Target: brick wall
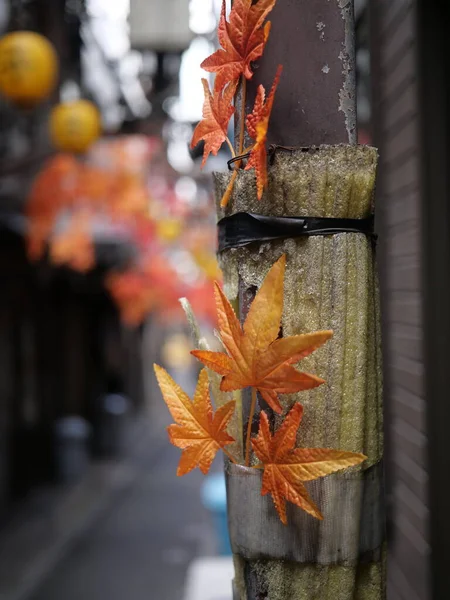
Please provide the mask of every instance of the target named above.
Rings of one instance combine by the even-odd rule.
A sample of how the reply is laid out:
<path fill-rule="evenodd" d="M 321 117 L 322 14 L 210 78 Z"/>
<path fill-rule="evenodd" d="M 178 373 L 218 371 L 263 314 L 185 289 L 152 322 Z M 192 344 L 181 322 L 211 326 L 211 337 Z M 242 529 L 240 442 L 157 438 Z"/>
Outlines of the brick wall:
<path fill-rule="evenodd" d="M 420 158 L 416 42 L 416 13 L 415 0 L 377 0 L 371 8 L 374 123 L 374 140 L 380 151 L 380 166 L 377 203 L 384 330 L 386 393 L 386 429 L 387 481 L 389 525 L 388 600 L 427 600 L 431 597 L 429 585 L 428 487 L 426 459 L 427 447 L 423 371 L 423 342 L 421 286 L 420 182 L 419 177 Z"/>

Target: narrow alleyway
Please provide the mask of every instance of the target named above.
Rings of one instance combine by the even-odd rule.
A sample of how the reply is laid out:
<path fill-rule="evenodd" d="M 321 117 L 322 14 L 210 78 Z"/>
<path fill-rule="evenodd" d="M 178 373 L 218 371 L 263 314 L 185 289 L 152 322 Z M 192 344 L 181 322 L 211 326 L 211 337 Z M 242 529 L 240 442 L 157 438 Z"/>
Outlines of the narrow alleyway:
<path fill-rule="evenodd" d="M 116 496 L 95 524 L 83 534 L 29 600 L 182 600 L 187 568 L 194 557 L 215 555 L 216 545 L 211 517 L 201 504 L 200 494 L 203 478 L 200 472 L 196 471 L 181 479 L 175 475 L 180 452 L 168 443 L 165 430 L 169 417 L 161 401 L 152 416 L 151 435 L 128 459 L 129 468 L 133 470 L 132 483 Z"/>

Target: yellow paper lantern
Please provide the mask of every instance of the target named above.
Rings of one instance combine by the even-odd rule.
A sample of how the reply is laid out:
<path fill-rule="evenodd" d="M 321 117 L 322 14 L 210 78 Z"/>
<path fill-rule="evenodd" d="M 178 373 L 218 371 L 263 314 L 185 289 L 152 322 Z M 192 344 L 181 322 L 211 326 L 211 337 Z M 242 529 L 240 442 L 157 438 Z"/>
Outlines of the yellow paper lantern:
<path fill-rule="evenodd" d="M 6 35 L 0 39 L 0 93 L 16 104 L 24 106 L 32 106 L 49 96 L 56 83 L 58 68 L 58 60 L 54 47 L 46 38 L 39 34 L 29 31 L 18 31 Z"/>
<path fill-rule="evenodd" d="M 50 117 L 50 127 L 51 137 L 54 144 L 58 149 L 69 152 L 82 153 L 86 151 L 99 138 L 101 131 L 101 121 L 100 114 L 96 106 L 88 100 L 78 100 L 57 105 L 53 110 Z"/>

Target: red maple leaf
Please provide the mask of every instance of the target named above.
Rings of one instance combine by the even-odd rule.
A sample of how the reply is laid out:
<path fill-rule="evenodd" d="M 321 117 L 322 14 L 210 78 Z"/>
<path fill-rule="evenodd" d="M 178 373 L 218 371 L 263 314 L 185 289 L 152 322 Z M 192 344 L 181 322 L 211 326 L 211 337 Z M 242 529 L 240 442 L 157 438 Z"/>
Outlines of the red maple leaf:
<path fill-rule="evenodd" d="M 247 118 L 246 122 L 248 134 L 257 142 L 252 150 L 247 164 L 245 170 L 255 168 L 257 183 L 257 194 L 259 201 L 262 197 L 262 194 L 268 183 L 267 166 L 267 152 L 266 147 L 268 128 L 276 90 L 278 85 L 282 70 L 281 64 L 277 70 L 276 76 L 267 100 L 265 96 L 265 89 L 261 84 L 258 88 L 253 111 Z"/>
<path fill-rule="evenodd" d="M 222 47 L 204 61 L 201 66 L 207 71 L 217 73 L 216 83 L 218 91 L 223 89 L 227 83 L 238 79 L 242 74 L 248 79 L 252 78 L 251 62 L 261 57 L 270 32 L 270 21 L 263 27 L 264 20 L 275 5 L 276 0 L 259 0 L 256 4 L 249 0 L 234 0 L 228 22 L 226 18 L 226 4 L 224 0 L 218 30 L 218 38 Z"/>
<path fill-rule="evenodd" d="M 67 265 L 73 269 L 83 273 L 92 269 L 95 265 L 95 250 L 90 227 L 90 223 L 91 215 L 89 210 L 85 209 L 77 212 L 73 215 L 67 228 L 63 231 L 55 234 L 50 240 L 50 258 L 53 263 L 59 265 Z"/>
<path fill-rule="evenodd" d="M 216 156 L 223 142 L 227 140 L 227 132 L 229 121 L 235 110 L 232 102 L 236 89 L 236 83 L 231 83 L 222 91 L 215 89 L 214 95 L 211 94 L 208 83 L 206 79 L 202 79 L 204 89 L 205 99 L 203 109 L 203 118 L 197 126 L 193 135 L 191 146 L 193 149 L 202 139 L 205 142 L 202 166 L 204 166 L 210 153 Z"/>
<path fill-rule="evenodd" d="M 297 402 L 286 416 L 280 427 L 273 435 L 270 430 L 269 420 L 265 412 L 261 411 L 259 432 L 257 436 L 252 439 L 253 450 L 264 466 L 261 495 L 271 494 L 282 523 L 287 524 L 286 500 L 296 505 L 317 519 L 323 519 L 322 514 L 309 495 L 304 483 L 359 464 L 368 458 L 363 454 L 346 451 L 323 448 L 295 448 L 296 435 L 303 416 L 303 408 Z"/>

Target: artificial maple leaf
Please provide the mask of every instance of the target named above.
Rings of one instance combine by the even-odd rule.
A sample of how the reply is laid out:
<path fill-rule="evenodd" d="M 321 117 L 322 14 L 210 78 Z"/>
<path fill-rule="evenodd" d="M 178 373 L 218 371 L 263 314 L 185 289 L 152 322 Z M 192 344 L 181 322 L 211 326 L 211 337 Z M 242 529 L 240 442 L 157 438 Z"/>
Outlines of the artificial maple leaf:
<path fill-rule="evenodd" d="M 242 328 L 228 300 L 216 282 L 215 287 L 215 295 L 221 339 L 228 354 L 217 352 L 195 350 L 191 353 L 208 367 L 224 376 L 221 383 L 221 391 L 231 391 L 251 386 L 257 389 L 264 399 L 275 412 L 281 413 L 282 409 L 277 393 L 292 393 L 316 387 L 324 382 L 320 377 L 297 371 L 292 365 L 311 353 L 326 342 L 332 335 L 332 331 L 323 331 L 278 339 L 283 308 L 283 288 L 286 259 L 284 254 L 273 266 L 266 277 L 250 308 L 245 322 Z"/>
<path fill-rule="evenodd" d="M 59 154 L 46 163 L 34 181 L 27 201 L 26 214 L 29 220 L 29 230 L 27 234 L 27 252 L 30 260 L 38 260 L 43 256 L 47 240 L 50 236 L 59 211 L 72 205 L 74 198 L 74 183 L 79 167 L 77 162 L 71 155 Z"/>
<path fill-rule="evenodd" d="M 192 402 L 184 391 L 179 387 L 165 370 L 158 365 L 154 365 L 156 375 L 162 394 L 172 416 L 177 424 L 173 424 L 168 427 L 169 438 L 172 444 L 184 450 L 183 451 L 178 468 L 177 475 L 182 476 L 198 466 L 203 473 L 207 473 L 218 450 L 233 442 L 233 438 L 228 435 L 226 429 L 235 409 L 235 402 L 229 402 L 221 407 L 213 414 L 209 391 L 209 381 L 206 369 L 201 371 L 193 401 Z"/>
<path fill-rule="evenodd" d="M 303 410 L 301 404 L 296 403 L 285 418 L 282 424 L 275 434 L 271 434 L 268 416 L 264 411 L 261 412 L 259 433 L 252 441 L 253 450 L 264 466 L 261 495 L 271 494 L 277 511 L 282 522 L 287 525 L 286 500 L 296 505 L 317 519 L 323 519 L 322 514 L 311 498 L 302 482 L 314 480 L 346 468 L 357 465 L 364 461 L 367 457 L 362 454 L 344 451 L 322 448 L 294 448 L 298 429 L 302 420 Z"/>
<path fill-rule="evenodd" d="M 260 0 L 255 3 L 251 0 L 234 0 L 228 22 L 226 18 L 226 2 L 223 0 L 221 15 L 218 28 L 218 38 L 222 47 L 200 64 L 207 71 L 217 73 L 216 84 L 218 91 L 222 90 L 228 82 L 237 81 L 242 74 L 248 79 L 252 78 L 251 62 L 261 57 L 269 35 L 270 27 L 270 21 L 262 28 L 264 20 L 275 5 L 276 0 Z"/>
<path fill-rule="evenodd" d="M 147 316 L 154 307 L 156 303 L 157 291 L 148 279 L 144 273 L 137 269 L 132 269 L 121 273 L 113 273 L 109 274 L 105 281 L 106 287 L 119 308 L 122 321 L 132 327 L 136 327 L 144 322 Z"/>
<path fill-rule="evenodd" d="M 278 85 L 282 70 L 282 66 L 279 66 L 269 96 L 265 100 L 265 89 L 261 84 L 258 88 L 253 111 L 249 116 L 247 116 L 246 124 L 248 133 L 256 142 L 255 146 L 252 149 L 245 170 L 255 168 L 257 183 L 257 194 L 259 201 L 262 197 L 262 194 L 268 183 L 267 166 L 267 156 L 266 145 L 269 122 L 274 100 L 275 93 Z"/>
<path fill-rule="evenodd" d="M 108 208 L 112 216 L 116 218 L 121 219 L 132 216 L 140 217 L 148 215 L 149 195 L 144 181 L 136 175 L 125 172 L 120 172 L 111 178 L 110 194 L 108 200 Z"/>
<path fill-rule="evenodd" d="M 106 200 L 109 196 L 111 189 L 111 178 L 110 174 L 103 170 L 85 164 L 79 166 L 74 183 L 74 193 L 77 199 L 83 199 L 83 202 L 89 202 L 89 204 L 101 206 L 105 204 Z"/>
<path fill-rule="evenodd" d="M 180 307 L 178 299 L 183 295 L 183 285 L 178 272 L 174 268 L 168 261 L 162 250 L 159 256 L 155 251 L 144 257 L 142 267 L 149 286 L 153 290 L 156 297 L 156 304 L 155 308 L 159 316 L 163 316 L 170 320 L 180 311 Z"/>
<path fill-rule="evenodd" d="M 95 250 L 93 240 L 90 231 L 90 214 L 86 211 L 81 211 L 74 214 L 68 228 L 62 232 L 55 234 L 50 240 L 50 257 L 52 262 L 58 265 L 65 264 L 75 270 L 84 273 L 92 269 L 95 265 Z"/>
<path fill-rule="evenodd" d="M 209 85 L 206 79 L 202 79 L 205 97 L 203 109 L 203 118 L 194 131 L 191 146 L 193 149 L 201 140 L 205 141 L 202 165 L 203 168 L 210 153 L 216 156 L 227 136 L 228 124 L 235 110 L 232 102 L 236 89 L 236 83 L 231 83 L 222 91 L 215 89 L 214 95 L 211 94 Z"/>

